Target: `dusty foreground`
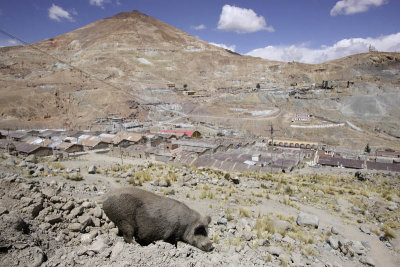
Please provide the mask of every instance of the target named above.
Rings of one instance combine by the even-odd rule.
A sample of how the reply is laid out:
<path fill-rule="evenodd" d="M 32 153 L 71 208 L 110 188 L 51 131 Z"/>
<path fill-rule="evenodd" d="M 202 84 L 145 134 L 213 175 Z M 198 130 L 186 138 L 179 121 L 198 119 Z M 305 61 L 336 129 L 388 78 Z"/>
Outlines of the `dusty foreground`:
<path fill-rule="evenodd" d="M 102 155 L 90 154 L 75 160 L 58 162 L 48 159 L 37 162 L 35 158 L 18 158 L 3 154 L 0 161 L 0 266 L 263 266 L 400 266 L 399 218 L 399 175 L 376 173 L 362 173 L 357 177 L 349 172 L 326 169 L 303 171 L 289 175 L 235 174 L 206 169 L 170 166 L 124 159 L 124 164 L 120 166 L 120 159 Z M 105 215 L 101 207 L 106 193 L 116 187 L 139 186 L 147 190 L 179 200 L 201 213 L 212 217 L 209 236 L 214 242 L 215 250 L 207 253 L 184 243 L 178 243 L 178 247 L 159 241 L 146 247 L 125 243 L 112 222 Z"/>

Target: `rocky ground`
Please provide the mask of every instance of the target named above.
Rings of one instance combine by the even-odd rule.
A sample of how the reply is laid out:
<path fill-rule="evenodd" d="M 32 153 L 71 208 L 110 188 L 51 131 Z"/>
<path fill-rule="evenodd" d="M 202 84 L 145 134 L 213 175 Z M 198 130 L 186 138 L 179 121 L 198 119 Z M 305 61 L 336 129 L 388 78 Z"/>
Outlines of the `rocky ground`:
<path fill-rule="evenodd" d="M 0 266 L 278 266 L 400 266 L 399 218 L 399 174 L 332 172 L 327 169 L 297 171 L 293 174 L 250 174 L 227 173 L 215 170 L 163 165 L 151 162 L 141 162 L 125 159 L 122 166 L 120 159 L 102 155 L 90 154 L 75 160 L 55 162 L 53 158 L 38 161 L 35 157 L 19 158 L 3 154 L 0 161 Z M 184 243 L 179 243 L 177 248 L 162 241 L 143 247 L 137 244 L 126 244 L 118 234 L 118 230 L 102 211 L 102 202 L 109 191 L 122 186 L 139 186 L 147 190 L 179 200 L 201 213 L 211 215 L 210 234 L 216 249 L 207 253 Z"/>

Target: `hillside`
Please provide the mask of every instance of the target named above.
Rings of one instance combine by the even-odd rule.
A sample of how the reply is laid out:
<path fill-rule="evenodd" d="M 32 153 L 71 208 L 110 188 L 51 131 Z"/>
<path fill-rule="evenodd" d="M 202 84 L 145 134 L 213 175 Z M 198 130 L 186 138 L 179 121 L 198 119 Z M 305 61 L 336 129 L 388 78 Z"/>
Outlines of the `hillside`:
<path fill-rule="evenodd" d="M 354 146 L 359 146 L 369 140 L 378 144 L 382 134 L 386 138 L 382 145 L 398 144 L 400 111 L 399 113 L 400 53 L 368 53 L 355 55 L 321 64 L 313 65 L 291 62 L 287 63 L 270 61 L 237 54 L 209 44 L 165 23 L 136 11 L 132 11 L 105 18 L 68 33 L 30 45 L 1 48 L 0 65 L 1 94 L 0 103 L 0 128 L 35 127 L 91 128 L 94 119 L 112 114 L 155 123 L 169 119 L 174 115 L 175 122 L 201 122 L 220 127 L 225 127 L 258 135 L 265 135 L 270 120 L 282 128 L 281 134 L 287 137 L 314 139 L 326 142 L 339 133 L 338 140 L 331 144 L 341 143 L 344 136 L 355 136 Z M 369 133 L 360 133 L 349 128 L 335 132 L 323 130 L 316 132 L 289 128 L 290 119 L 295 113 L 318 114 L 330 121 L 349 122 Z M 335 90 L 311 90 L 298 97 L 290 97 L 289 92 L 295 89 L 312 88 L 324 80 L 335 81 Z M 188 97 L 167 88 L 167 83 L 173 83 L 178 89 L 188 84 L 188 89 L 196 91 L 199 98 Z M 260 117 L 236 112 L 238 108 L 267 114 Z M 157 108 L 161 104 L 177 104 L 179 111 Z M 251 91 L 260 83 L 261 91 Z M 355 82 L 348 89 L 346 85 L 348 81 Z M 273 94 L 267 89 L 279 90 Z"/>

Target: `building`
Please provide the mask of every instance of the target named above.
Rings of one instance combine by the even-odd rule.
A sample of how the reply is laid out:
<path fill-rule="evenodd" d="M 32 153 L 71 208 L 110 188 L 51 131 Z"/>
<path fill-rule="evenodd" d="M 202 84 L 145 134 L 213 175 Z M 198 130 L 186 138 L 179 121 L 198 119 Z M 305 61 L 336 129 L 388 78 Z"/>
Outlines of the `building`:
<path fill-rule="evenodd" d="M 181 137 L 185 136 L 191 138 L 201 138 L 201 134 L 199 131 L 187 130 L 176 130 L 169 129 L 165 130 L 160 130 L 160 133 L 163 134 L 170 134 L 175 135 Z"/>
<path fill-rule="evenodd" d="M 80 144 L 75 144 L 66 142 L 62 142 L 62 143 L 56 146 L 56 150 L 60 150 L 60 151 L 68 153 L 83 152 L 84 150 L 84 146 Z"/>
<path fill-rule="evenodd" d="M 81 140 L 80 144 L 84 146 L 86 150 L 104 149 L 109 148 L 109 143 L 107 143 L 103 141 L 99 140 L 88 139 L 85 139 Z"/>
<path fill-rule="evenodd" d="M 18 153 L 18 154 L 26 156 L 30 155 L 34 155 L 40 157 L 45 156 L 49 156 L 53 154 L 53 150 L 49 147 L 44 147 L 37 145 L 33 145 L 21 142 L 16 142 L 15 144 L 15 148 Z"/>
<path fill-rule="evenodd" d="M 114 146 L 123 147 L 125 148 L 136 144 L 145 144 L 147 140 L 147 138 L 141 134 L 137 133 L 125 132 L 120 132 L 113 138 L 113 142 L 112 142 Z"/>
<path fill-rule="evenodd" d="M 273 145 L 275 146 L 288 147 L 292 148 L 311 149 L 315 149 L 315 151 L 318 147 L 318 143 L 317 142 L 307 141 L 295 140 L 289 139 L 285 139 L 275 138 L 277 139 L 273 139 Z M 272 145 L 272 141 L 271 139 L 267 141 L 269 145 Z"/>
<path fill-rule="evenodd" d="M 10 140 L 4 139 L 0 139 L 0 149 L 5 150 L 9 152 L 10 152 L 10 148 L 12 152 L 13 149 L 14 151 L 15 146 L 14 144 L 15 142 Z"/>
<path fill-rule="evenodd" d="M 13 132 L 9 133 L 8 138 L 14 141 L 22 141 L 23 138 L 29 137 L 29 135 L 24 131 L 15 131 L 17 132 Z"/>
<path fill-rule="evenodd" d="M 306 113 L 297 113 L 293 119 L 292 118 L 292 122 L 301 121 L 309 121 L 311 117 L 311 115 Z"/>
<path fill-rule="evenodd" d="M 164 145 L 164 150 L 167 151 L 174 150 L 178 148 L 180 146 L 177 144 L 169 142 L 165 142 Z"/>
<path fill-rule="evenodd" d="M 184 90 L 183 95 L 190 96 L 194 96 L 196 92 L 194 91 L 185 91 Z"/>
<path fill-rule="evenodd" d="M 252 156 L 252 160 L 253 162 L 257 162 L 261 161 L 261 154 L 253 154 Z"/>

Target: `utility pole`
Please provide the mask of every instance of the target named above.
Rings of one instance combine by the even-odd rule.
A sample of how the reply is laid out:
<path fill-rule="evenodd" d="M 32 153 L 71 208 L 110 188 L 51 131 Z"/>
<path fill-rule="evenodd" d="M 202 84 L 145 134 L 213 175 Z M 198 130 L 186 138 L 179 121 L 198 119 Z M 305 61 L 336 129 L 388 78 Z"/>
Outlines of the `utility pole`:
<path fill-rule="evenodd" d="M 122 167 L 123 165 L 123 158 L 122 147 L 120 146 L 119 145 L 120 151 L 121 165 Z"/>
<path fill-rule="evenodd" d="M 272 123 L 271 121 L 270 125 L 270 129 L 271 143 L 271 165 L 270 163 L 271 169 L 271 173 L 272 175 L 273 156 L 274 146 L 274 142 L 273 140 L 274 136 L 274 132 L 280 131 L 278 130 L 274 130 Z"/>

